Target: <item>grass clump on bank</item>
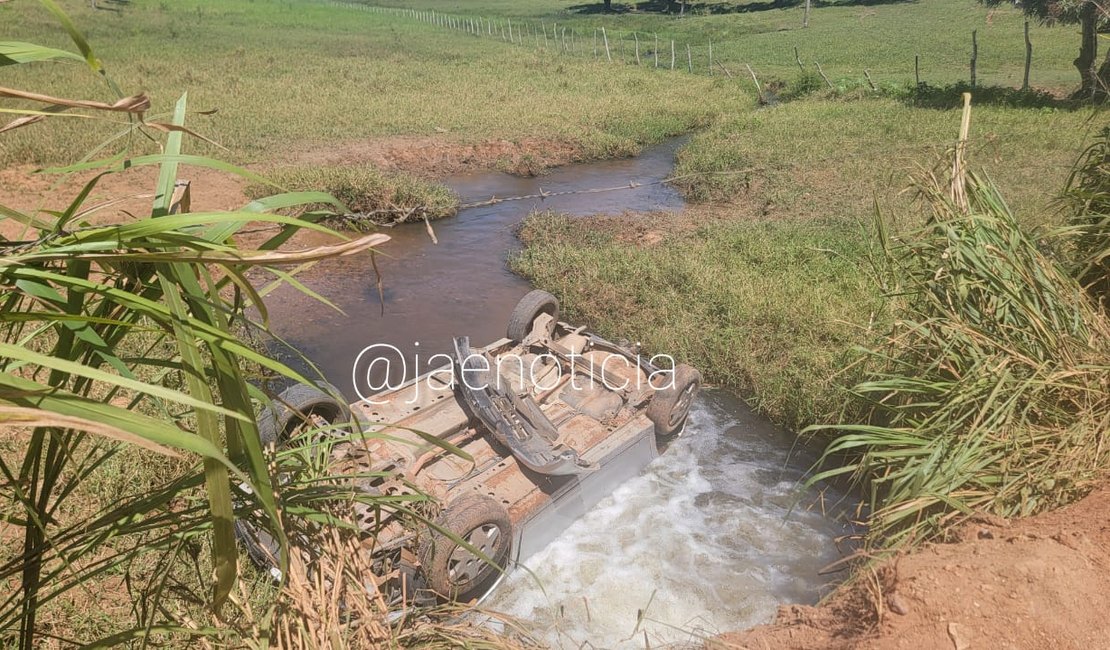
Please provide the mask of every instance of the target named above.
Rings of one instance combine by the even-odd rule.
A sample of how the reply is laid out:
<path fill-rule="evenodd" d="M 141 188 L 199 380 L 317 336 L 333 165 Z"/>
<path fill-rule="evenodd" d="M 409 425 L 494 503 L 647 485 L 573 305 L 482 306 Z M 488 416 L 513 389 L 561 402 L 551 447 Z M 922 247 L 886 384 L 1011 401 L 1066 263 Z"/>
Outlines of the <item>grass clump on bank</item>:
<path fill-rule="evenodd" d="M 1083 285 L 1106 311 L 1110 312 L 1110 128 L 1104 128 L 1099 139 L 1084 151 L 1068 181 L 1068 188 L 1064 196 L 1064 204 L 1070 208 L 1072 215 L 1068 223 L 1075 247 L 1070 252 L 1074 262 L 1074 273 Z"/>
<path fill-rule="evenodd" d="M 416 178 L 405 173 L 387 173 L 369 165 L 344 165 L 340 166 L 305 166 L 278 168 L 267 175 L 273 182 L 292 191 L 325 191 L 345 205 L 351 212 L 350 217 L 376 223 L 394 223 L 453 216 L 458 211 L 459 197 L 448 188 L 440 184 Z M 253 182 L 244 189 L 251 199 L 261 198 L 272 192 L 269 186 Z"/>
<path fill-rule="evenodd" d="M 812 483 L 836 475 L 852 475 L 870 497 L 869 542 L 888 547 L 931 538 L 973 514 L 984 512 L 1006 517 L 1029 515 L 1068 503 L 1086 493 L 1110 468 L 1110 322 L 1061 263 L 1020 226 L 993 184 L 973 174 L 965 182 L 966 199 L 934 184 L 924 188 L 933 214 L 924 228 L 903 237 L 888 251 L 890 290 L 898 302 L 894 324 L 883 344 L 870 351 L 874 369 L 851 391 L 859 403 L 870 405 L 870 413 L 810 429 L 836 433 L 823 458 L 826 470 L 812 478 Z"/>

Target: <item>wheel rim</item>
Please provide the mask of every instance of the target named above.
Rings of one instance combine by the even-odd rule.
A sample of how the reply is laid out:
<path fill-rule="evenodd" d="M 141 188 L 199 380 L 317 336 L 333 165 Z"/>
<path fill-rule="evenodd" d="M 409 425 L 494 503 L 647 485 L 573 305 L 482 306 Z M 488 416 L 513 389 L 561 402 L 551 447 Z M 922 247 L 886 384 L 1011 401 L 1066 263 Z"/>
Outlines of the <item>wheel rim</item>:
<path fill-rule="evenodd" d="M 490 570 L 492 567 L 465 547 L 459 546 L 452 553 L 448 561 L 448 575 L 451 582 L 456 585 L 464 585 L 478 580 L 484 572 Z M 473 529 L 467 536 L 465 540 L 469 545 L 491 560 L 496 560 L 494 552 L 501 537 L 501 530 L 495 523 L 488 523 Z"/>
<path fill-rule="evenodd" d="M 340 418 L 340 413 L 335 412 L 331 409 L 315 407 L 305 412 L 303 418 L 295 413 L 285 433 L 285 441 L 296 439 L 303 436 L 305 432 L 314 429 L 322 429 L 333 426 Z"/>
<path fill-rule="evenodd" d="M 672 410 L 669 424 L 673 427 L 678 425 L 686 417 L 695 393 L 697 386 L 696 382 L 691 382 L 683 391 Z"/>

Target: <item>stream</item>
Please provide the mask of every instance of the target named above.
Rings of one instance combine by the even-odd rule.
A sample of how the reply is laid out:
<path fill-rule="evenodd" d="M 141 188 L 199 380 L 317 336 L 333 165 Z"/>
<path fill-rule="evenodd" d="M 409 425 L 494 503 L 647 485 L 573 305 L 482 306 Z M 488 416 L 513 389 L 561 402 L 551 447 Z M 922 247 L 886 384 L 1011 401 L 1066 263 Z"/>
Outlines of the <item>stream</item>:
<path fill-rule="evenodd" d="M 813 603 L 828 590 L 835 576 L 820 576 L 818 570 L 839 558 L 834 540 L 847 532 L 841 518 L 822 514 L 816 495 L 801 495 L 797 484 L 814 457 L 794 448 L 796 438 L 754 415 L 743 402 L 724 390 L 705 390 L 695 406 L 685 432 L 642 475 L 620 487 L 546 548 L 525 561 L 529 570 L 512 572 L 484 605 L 527 622 L 540 639 L 556 647 L 639 648 L 686 641 L 771 620 L 779 603 Z M 274 331 L 309 359 L 352 400 L 376 391 L 386 379 L 398 381 L 443 364 L 453 336 L 466 335 L 481 345 L 503 336 L 509 312 L 531 286 L 506 268 L 506 256 L 520 246 L 513 229 L 532 210 L 554 209 L 576 215 L 627 211 L 682 210 L 683 198 L 669 186 L 658 184 L 611 192 L 550 197 L 542 201 L 513 201 L 461 211 L 457 216 L 432 223 L 440 243 L 433 244 L 422 224 L 401 226 L 385 231 L 392 237 L 377 258 L 385 289 L 382 304 L 368 255 L 325 261 L 298 277 L 345 312 L 334 311 L 285 286 L 268 299 Z M 633 158 L 567 166 L 532 179 L 492 171 L 445 178 L 465 203 L 520 195 L 652 183 L 670 175 L 682 138 L 674 138 Z"/>

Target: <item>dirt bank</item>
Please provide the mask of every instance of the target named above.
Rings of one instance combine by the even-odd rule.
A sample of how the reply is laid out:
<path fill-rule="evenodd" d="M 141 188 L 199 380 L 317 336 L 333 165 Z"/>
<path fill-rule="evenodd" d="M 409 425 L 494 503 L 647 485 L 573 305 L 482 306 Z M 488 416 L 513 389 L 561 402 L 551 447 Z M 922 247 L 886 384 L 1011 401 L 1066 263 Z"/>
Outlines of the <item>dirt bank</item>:
<path fill-rule="evenodd" d="M 538 138 L 525 138 L 514 140 L 497 139 L 471 143 L 453 141 L 446 137 L 412 136 L 395 136 L 350 142 L 338 145 L 316 146 L 291 153 L 285 164 L 337 165 L 370 164 L 385 170 L 403 171 L 427 178 L 436 178 L 461 172 L 495 168 L 515 175 L 530 176 L 542 173 L 545 169 L 578 161 L 582 158 L 581 147 L 571 142 Z"/>
<path fill-rule="evenodd" d="M 897 648 L 961 650 L 980 648 L 1098 650 L 1110 647 L 1110 486 L 1105 486 L 1074 505 L 1026 520 L 980 522 L 965 527 L 956 543 L 933 545 L 883 564 L 872 578 L 843 589 L 819 607 L 783 606 L 774 623 L 718 637 L 707 646 L 716 650 L 732 649 L 819 650 L 855 649 L 884 650 Z"/>
<path fill-rule="evenodd" d="M 385 170 L 409 173 L 425 178 L 436 178 L 463 171 L 494 168 L 517 175 L 534 175 L 548 168 L 573 162 L 581 156 L 579 148 L 572 143 L 540 139 L 494 140 L 468 144 L 455 142 L 444 137 L 396 136 L 299 150 L 249 167 L 263 174 L 271 167 L 293 165 L 340 165 L 369 164 Z M 79 173 L 67 179 L 57 175 L 36 174 L 32 165 L 17 165 L 0 170 L 0 205 L 28 212 L 39 210 L 63 210 L 95 172 Z M 85 203 L 85 207 L 111 202 L 89 219 L 95 224 L 113 223 L 148 215 L 158 172 L 157 167 L 143 167 L 104 177 Z M 236 209 L 249 201 L 244 192 L 246 182 L 234 175 L 203 168 L 182 166 L 179 178 L 192 181 L 192 211 Z M 0 237 L 19 237 L 20 227 L 8 219 L 0 222 Z M 61 178 L 64 185 L 56 186 Z"/>

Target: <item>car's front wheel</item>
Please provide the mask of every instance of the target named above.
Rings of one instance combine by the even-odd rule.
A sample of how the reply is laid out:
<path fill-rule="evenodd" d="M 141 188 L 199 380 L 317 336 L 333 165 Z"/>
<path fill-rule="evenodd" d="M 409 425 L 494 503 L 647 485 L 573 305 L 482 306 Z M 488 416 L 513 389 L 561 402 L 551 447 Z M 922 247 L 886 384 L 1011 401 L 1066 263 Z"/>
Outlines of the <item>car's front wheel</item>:
<path fill-rule="evenodd" d="M 450 536 L 433 529 L 421 545 L 421 561 L 427 585 L 442 599 L 448 601 L 468 602 L 481 597 L 492 587 L 507 565 L 512 545 L 512 528 L 508 513 L 501 503 L 491 497 L 476 493 L 468 493 L 452 499 L 436 521 L 439 527 L 450 533 Z"/>
<path fill-rule="evenodd" d="M 674 369 L 673 381 L 668 386 L 656 390 L 646 411 L 648 417 L 654 425 L 657 436 L 664 437 L 672 436 L 680 432 L 685 424 L 694 400 L 700 388 L 702 379 L 699 371 L 686 364 L 678 364 Z"/>

